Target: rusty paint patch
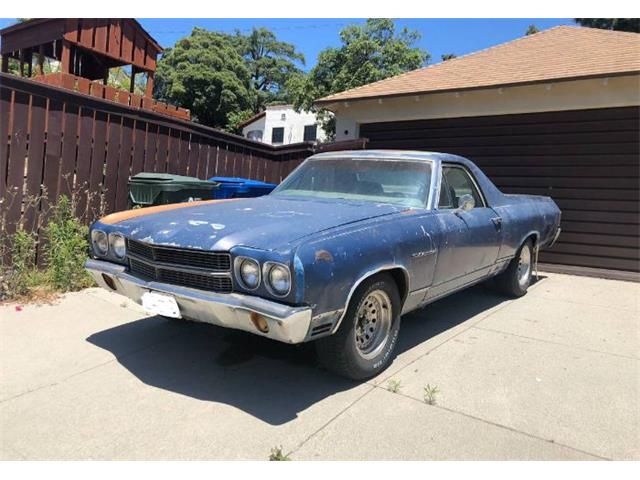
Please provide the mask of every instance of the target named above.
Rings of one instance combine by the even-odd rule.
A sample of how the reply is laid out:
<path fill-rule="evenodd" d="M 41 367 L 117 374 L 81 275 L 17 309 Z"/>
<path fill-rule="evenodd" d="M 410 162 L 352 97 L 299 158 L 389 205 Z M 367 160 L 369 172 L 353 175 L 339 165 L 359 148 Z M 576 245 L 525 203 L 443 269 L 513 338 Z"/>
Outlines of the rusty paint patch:
<path fill-rule="evenodd" d="M 334 259 L 330 252 L 326 250 L 317 250 L 315 254 L 315 260 L 316 262 L 320 261 L 324 261 L 329 263 L 333 262 Z"/>
<path fill-rule="evenodd" d="M 155 206 L 118 212 L 106 216 L 100 219 L 101 223 L 110 225 L 119 223 L 123 221 L 156 213 L 178 209 L 194 207 L 201 205 L 232 201 L 241 199 L 221 199 L 219 200 L 208 200 L 171 204 Z"/>

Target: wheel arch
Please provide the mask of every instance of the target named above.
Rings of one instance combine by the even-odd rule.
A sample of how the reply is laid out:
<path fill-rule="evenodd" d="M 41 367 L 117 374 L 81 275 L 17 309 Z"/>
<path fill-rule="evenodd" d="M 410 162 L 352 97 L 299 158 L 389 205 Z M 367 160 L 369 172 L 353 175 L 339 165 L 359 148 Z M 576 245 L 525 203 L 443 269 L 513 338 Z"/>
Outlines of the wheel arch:
<path fill-rule="evenodd" d="M 364 273 L 354 282 L 347 296 L 343 311 L 340 317 L 336 323 L 331 333 L 335 333 L 338 329 L 347 313 L 349 305 L 355 292 L 363 282 L 375 276 L 386 273 L 390 274 L 398 288 L 401 300 L 400 310 L 401 312 L 409 290 L 409 273 L 405 266 L 395 264 L 397 265 L 387 265 L 375 268 Z"/>
<path fill-rule="evenodd" d="M 540 233 L 536 230 L 532 230 L 525 234 L 521 240 L 518 246 L 518 248 L 522 247 L 528 240 L 531 240 L 533 244 L 534 249 L 535 249 L 539 242 L 540 237 Z"/>

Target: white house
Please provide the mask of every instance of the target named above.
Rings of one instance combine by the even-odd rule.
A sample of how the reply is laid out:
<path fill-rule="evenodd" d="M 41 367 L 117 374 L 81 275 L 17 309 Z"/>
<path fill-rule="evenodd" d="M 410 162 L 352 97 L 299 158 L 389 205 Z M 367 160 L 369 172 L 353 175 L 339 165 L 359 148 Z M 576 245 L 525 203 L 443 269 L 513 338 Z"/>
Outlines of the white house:
<path fill-rule="evenodd" d="M 246 138 L 274 145 L 283 145 L 308 141 L 313 142 L 325 140 L 326 134 L 317 124 L 315 114 L 311 112 L 296 112 L 291 104 L 267 106 L 265 110 L 252 117 L 241 124 L 242 134 Z"/>

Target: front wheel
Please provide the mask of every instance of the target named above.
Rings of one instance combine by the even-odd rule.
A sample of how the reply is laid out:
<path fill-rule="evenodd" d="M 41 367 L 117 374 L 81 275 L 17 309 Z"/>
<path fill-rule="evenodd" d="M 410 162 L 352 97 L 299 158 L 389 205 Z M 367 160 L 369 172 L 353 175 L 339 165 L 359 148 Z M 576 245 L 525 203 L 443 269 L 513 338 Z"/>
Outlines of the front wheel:
<path fill-rule="evenodd" d="M 316 340 L 316 348 L 320 362 L 329 370 L 342 376 L 356 380 L 367 379 L 381 372 L 390 364 L 397 340 L 400 326 L 401 301 L 396 283 L 389 274 L 381 274 L 364 281 L 354 293 L 338 331 L 334 335 Z"/>
<path fill-rule="evenodd" d="M 501 292 L 509 296 L 516 297 L 522 297 L 526 292 L 531 282 L 533 267 L 533 245 L 531 240 L 527 240 L 521 247 L 514 258 L 513 258 L 505 271 L 496 277 L 496 282 Z"/>

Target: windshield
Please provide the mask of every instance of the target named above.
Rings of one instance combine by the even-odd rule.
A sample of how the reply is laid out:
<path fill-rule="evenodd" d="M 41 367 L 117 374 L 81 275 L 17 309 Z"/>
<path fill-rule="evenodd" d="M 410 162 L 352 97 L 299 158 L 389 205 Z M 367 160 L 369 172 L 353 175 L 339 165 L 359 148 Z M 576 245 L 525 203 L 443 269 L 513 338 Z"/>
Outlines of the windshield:
<path fill-rule="evenodd" d="M 409 207 L 425 207 L 430 187 L 432 166 L 430 162 L 424 161 L 373 159 L 334 158 L 330 159 L 312 159 L 308 160 L 283 181 L 271 194 L 278 196 L 294 196 L 314 198 L 335 198 L 383 203 L 397 204 Z"/>

